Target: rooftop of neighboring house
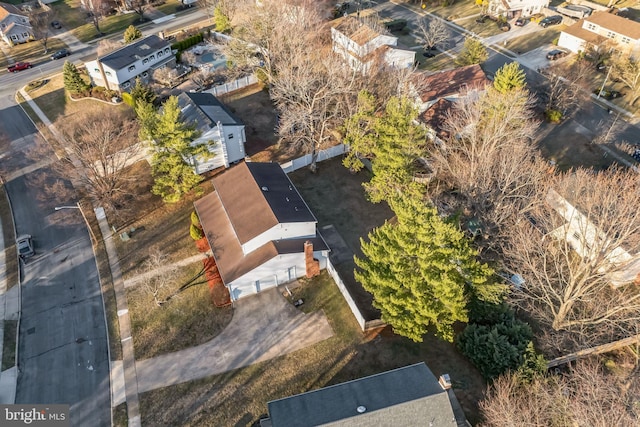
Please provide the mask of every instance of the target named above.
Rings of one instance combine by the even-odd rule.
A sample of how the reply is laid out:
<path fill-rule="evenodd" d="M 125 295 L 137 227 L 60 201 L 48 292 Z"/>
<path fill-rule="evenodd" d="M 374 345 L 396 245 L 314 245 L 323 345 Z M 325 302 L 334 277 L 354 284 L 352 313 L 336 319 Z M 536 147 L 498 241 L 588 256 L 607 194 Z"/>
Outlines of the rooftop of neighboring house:
<path fill-rule="evenodd" d="M 182 112 L 182 116 L 185 121 L 193 123 L 197 123 L 198 129 L 202 131 L 207 130 L 215 126 L 218 122 L 223 125 L 241 125 L 244 123 L 238 118 L 222 103 L 211 93 L 191 93 L 185 92 L 178 95 L 178 102 Z"/>
<path fill-rule="evenodd" d="M 215 191 L 195 202 L 195 207 L 212 250 L 223 281 L 229 283 L 279 254 L 302 252 L 304 241 L 311 240 L 315 250 L 324 250 L 328 249 L 321 237 L 293 239 L 268 242 L 245 256 L 240 246 L 281 223 L 308 222 L 318 222 L 313 215 L 297 190 L 278 163 L 247 163 L 243 162 L 218 175 L 213 180 Z"/>
<path fill-rule="evenodd" d="M 442 98 L 448 96 L 456 95 L 468 89 L 483 88 L 490 83 L 481 67 L 476 64 L 459 68 L 451 69 L 429 74 L 427 73 L 422 73 L 417 76 L 415 83 L 419 90 L 418 94 L 422 102 L 426 102 Z"/>
<path fill-rule="evenodd" d="M 12 22 L 11 24 L 7 25 L 7 27 L 2 31 L 6 34 L 10 34 L 13 29 L 15 29 L 21 32 L 21 33 L 25 31 L 31 31 L 32 29 L 31 25 L 26 25 L 18 23 Z"/>
<path fill-rule="evenodd" d="M 269 402 L 268 409 L 271 425 L 275 427 L 299 427 L 313 425 L 354 426 L 432 425 L 437 426 L 457 426 L 456 419 L 447 392 L 441 387 L 433 374 L 423 362 L 382 373 Z"/>
<path fill-rule="evenodd" d="M 333 27 L 338 31 L 346 36 L 358 45 L 362 46 L 371 41 L 382 34 L 355 17 L 351 16 L 347 16 L 338 19 L 336 24 Z"/>
<path fill-rule="evenodd" d="M 103 57 L 99 58 L 101 62 L 115 70 L 121 69 L 130 65 L 141 59 L 150 55 L 161 49 L 171 46 L 169 42 L 160 38 L 156 35 L 150 35 L 105 55 Z"/>
<path fill-rule="evenodd" d="M 564 29 L 563 32 L 580 39 L 592 44 L 598 45 L 606 40 L 606 37 L 602 36 L 598 34 L 583 28 L 583 25 L 585 20 L 581 19 L 574 24 Z"/>
<path fill-rule="evenodd" d="M 453 101 L 451 101 L 441 98 L 419 115 L 419 120 L 426 124 L 435 131 L 439 138 L 446 139 L 449 137 L 449 133 L 443 128 L 448 113 L 454 104 Z"/>
<path fill-rule="evenodd" d="M 640 23 L 632 20 L 615 15 L 611 13 L 599 11 L 584 19 L 586 22 L 590 22 L 600 26 L 605 29 L 610 30 L 628 37 L 635 40 L 640 39 Z"/>
<path fill-rule="evenodd" d="M 0 2 L 0 21 L 4 20 L 5 18 L 11 14 L 26 16 L 26 13 L 25 13 L 14 5 Z"/>

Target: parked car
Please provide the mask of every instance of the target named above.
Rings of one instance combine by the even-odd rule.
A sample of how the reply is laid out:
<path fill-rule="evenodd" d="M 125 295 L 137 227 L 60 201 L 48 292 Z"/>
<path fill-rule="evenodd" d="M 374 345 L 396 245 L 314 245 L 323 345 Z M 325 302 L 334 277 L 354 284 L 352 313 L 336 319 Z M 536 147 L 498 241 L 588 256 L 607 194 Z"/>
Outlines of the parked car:
<path fill-rule="evenodd" d="M 51 25 L 54 29 L 61 29 L 62 27 L 61 23 L 58 21 L 53 21 L 52 20 Z"/>
<path fill-rule="evenodd" d="M 31 68 L 33 66 L 28 62 L 18 62 L 13 65 L 7 68 L 9 72 L 13 72 L 13 73 L 27 69 Z"/>
<path fill-rule="evenodd" d="M 436 56 L 437 52 L 434 53 L 434 52 L 430 50 L 426 50 L 423 52 L 423 56 L 427 58 L 432 58 Z"/>
<path fill-rule="evenodd" d="M 60 59 L 68 56 L 72 54 L 71 53 L 69 50 L 65 49 L 62 49 L 57 51 L 51 55 L 51 59 L 54 60 Z"/>
<path fill-rule="evenodd" d="M 545 18 L 540 21 L 539 25 L 544 28 L 548 27 L 550 25 L 557 25 L 562 23 L 563 17 L 559 15 L 552 15 L 554 16 L 549 16 Z"/>
<path fill-rule="evenodd" d="M 514 25 L 517 26 L 523 26 L 527 24 L 528 21 L 529 23 L 529 19 L 523 17 L 519 17 L 518 20 L 517 18 Z"/>
<path fill-rule="evenodd" d="M 550 51 L 546 56 L 547 59 L 551 60 L 555 60 L 559 59 L 568 55 L 568 52 L 563 50 L 557 49 Z"/>
<path fill-rule="evenodd" d="M 605 87 L 601 92 L 599 88 L 593 90 L 593 93 L 596 95 L 600 94 L 600 97 L 605 98 L 603 99 L 609 100 L 621 97 L 622 93 L 618 91 L 614 90 L 606 89 Z"/>
<path fill-rule="evenodd" d="M 16 241 L 19 256 L 23 259 L 25 259 L 34 255 L 35 255 L 35 249 L 34 251 L 32 236 L 27 234 L 19 236 Z"/>

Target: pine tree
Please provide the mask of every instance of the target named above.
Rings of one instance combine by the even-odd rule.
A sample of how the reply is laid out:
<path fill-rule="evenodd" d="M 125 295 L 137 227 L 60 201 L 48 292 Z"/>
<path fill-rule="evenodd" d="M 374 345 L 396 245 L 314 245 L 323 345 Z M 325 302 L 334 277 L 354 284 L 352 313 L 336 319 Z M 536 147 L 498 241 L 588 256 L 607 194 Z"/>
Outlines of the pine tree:
<path fill-rule="evenodd" d="M 231 22 L 229 18 L 218 5 L 214 10 L 213 15 L 216 31 L 223 33 L 228 33 L 231 29 Z"/>
<path fill-rule="evenodd" d="M 141 31 L 133 25 L 131 25 L 125 29 L 123 36 L 125 43 L 129 43 L 137 39 L 142 38 L 143 35 Z"/>
<path fill-rule="evenodd" d="M 449 341 L 453 340 L 453 323 L 460 321 L 465 323 L 468 319 L 467 301 L 471 298 L 497 300 L 501 298 L 502 286 L 489 284 L 489 280 L 493 273 L 491 269 L 476 260 L 477 253 L 456 225 L 441 218 L 434 207 L 427 205 L 419 198 L 403 195 L 390 202 L 397 217 L 397 223 L 386 223 L 369 234 L 369 242 L 360 241 L 364 258 L 355 257 L 356 267 L 355 276 L 365 289 L 373 294 L 374 306 L 381 310 L 383 321 L 391 325 L 396 333 L 420 343 L 429 326 L 435 326 L 438 335 Z"/>
<path fill-rule="evenodd" d="M 493 84 L 494 89 L 500 93 L 505 94 L 517 88 L 523 89 L 526 85 L 526 76 L 524 72 L 520 67 L 519 63 L 515 61 L 504 65 L 495 73 Z"/>
<path fill-rule="evenodd" d="M 69 61 L 65 61 L 63 68 L 63 78 L 64 86 L 66 90 L 73 94 L 78 94 L 86 92 L 91 86 L 83 79 L 75 65 Z"/>
<path fill-rule="evenodd" d="M 454 62 L 459 66 L 464 66 L 483 63 L 488 57 L 488 53 L 485 47 L 480 40 L 468 36 L 465 40 L 464 45 L 462 50 Z"/>
<path fill-rule="evenodd" d="M 158 114 L 155 126 L 145 129 L 145 133 L 152 137 L 152 148 L 153 152 L 152 163 L 152 173 L 154 177 L 153 193 L 162 197 L 164 201 L 171 203 L 178 201 L 181 196 L 193 188 L 203 179 L 195 173 L 190 163 L 193 158 L 202 156 L 212 157 L 206 144 L 192 146 L 191 142 L 198 137 L 198 132 L 194 127 L 184 123 L 180 119 L 181 111 L 176 97 L 172 96 L 163 105 L 162 111 Z"/>
<path fill-rule="evenodd" d="M 144 84 L 139 77 L 136 77 L 135 83 L 130 92 L 134 106 L 140 101 L 151 104 L 155 101 L 156 95 L 154 91 L 149 86 Z"/>
<path fill-rule="evenodd" d="M 393 198 L 402 193 L 421 197 L 421 185 L 413 181 L 416 160 L 425 155 L 426 134 L 423 127 L 415 123 L 417 111 L 409 100 L 394 97 L 388 101 L 383 115 L 375 112 L 375 100 L 371 94 L 364 92 L 359 94 L 358 111 L 346 123 L 345 143 L 351 148 L 343 164 L 353 170 L 359 170 L 363 165 L 361 158 L 371 159 L 373 176 L 370 182 L 364 185 L 372 203 Z"/>

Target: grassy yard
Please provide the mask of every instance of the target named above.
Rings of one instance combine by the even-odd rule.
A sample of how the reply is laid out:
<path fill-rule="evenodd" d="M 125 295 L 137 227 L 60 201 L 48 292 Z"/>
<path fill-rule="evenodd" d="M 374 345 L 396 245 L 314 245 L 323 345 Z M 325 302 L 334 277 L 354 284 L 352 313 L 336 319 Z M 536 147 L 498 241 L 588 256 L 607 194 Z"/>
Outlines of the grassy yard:
<path fill-rule="evenodd" d="M 431 7 L 427 7 L 426 11 L 434 14 L 446 19 L 453 20 L 479 14 L 480 10 L 473 1 L 461 0 L 457 0 L 452 4 L 445 7 L 439 6 Z"/>
<path fill-rule="evenodd" d="M 234 371 L 192 382 L 156 390 L 141 395 L 142 425 L 218 426 L 250 425 L 266 414 L 268 401 L 416 363 L 424 360 L 436 376 L 446 372 L 451 374 L 456 394 L 472 423 L 478 421 L 476 403 L 481 397 L 485 385 L 479 374 L 455 349 L 452 345 L 429 337 L 420 345 L 386 332 L 363 336 L 338 289 L 327 274 L 323 273 L 294 291 L 294 298 L 304 298 L 304 311 L 313 312 L 321 310 L 326 314 L 335 333 L 334 337 L 302 350 Z"/>
<path fill-rule="evenodd" d="M 15 359 L 17 339 L 17 320 L 3 320 L 4 324 L 3 341 L 3 348 L 1 369 L 4 370 L 13 367 L 16 363 Z"/>
<path fill-rule="evenodd" d="M 559 37 L 561 31 L 567 27 L 562 25 L 560 26 L 555 26 L 542 29 L 533 33 L 520 36 L 508 40 L 507 47 L 510 51 L 524 53 L 546 45 L 550 45 L 553 41 Z M 538 25 L 532 22 L 526 25 Z"/>
<path fill-rule="evenodd" d="M 456 23 L 468 30 L 482 37 L 488 37 L 499 34 L 502 32 L 496 23 L 492 21 L 487 19 L 484 23 L 479 23 L 475 21 L 478 18 L 472 17 L 470 18 L 457 20 Z"/>
<path fill-rule="evenodd" d="M 207 283 L 202 283 L 188 289 L 178 295 L 160 307 L 155 304 L 153 297 L 143 283 L 127 290 L 127 296 L 131 318 L 133 342 L 137 359 L 144 359 L 205 343 L 220 333 L 232 318 L 232 306 L 217 308 L 212 304 Z M 171 294 L 181 286 L 199 273 L 202 269 L 202 261 L 181 268 L 175 281 L 161 290 L 163 297 Z M 205 281 L 204 276 L 195 282 Z"/>
<path fill-rule="evenodd" d="M 417 55 L 418 60 L 419 58 L 420 63 L 419 70 L 439 71 L 457 67 L 455 63 L 455 59 L 443 53 L 441 53 L 432 58 L 426 58 L 421 55 Z"/>
<path fill-rule="evenodd" d="M 20 61 L 27 62 L 31 62 L 35 65 L 37 65 L 37 61 L 42 60 L 48 61 L 50 54 L 68 46 L 60 40 L 50 37 L 47 44 L 48 52 L 45 53 L 43 45 L 37 41 L 33 41 L 26 43 L 16 45 L 10 48 L 10 58 L 0 53 L 0 66 L 2 72 L 7 72 L 3 69 L 12 64 Z"/>
<path fill-rule="evenodd" d="M 180 1 L 176 0 L 168 0 L 163 3 L 163 4 L 156 6 L 153 8 L 163 13 L 168 15 L 176 13 L 178 7 L 183 5 Z"/>

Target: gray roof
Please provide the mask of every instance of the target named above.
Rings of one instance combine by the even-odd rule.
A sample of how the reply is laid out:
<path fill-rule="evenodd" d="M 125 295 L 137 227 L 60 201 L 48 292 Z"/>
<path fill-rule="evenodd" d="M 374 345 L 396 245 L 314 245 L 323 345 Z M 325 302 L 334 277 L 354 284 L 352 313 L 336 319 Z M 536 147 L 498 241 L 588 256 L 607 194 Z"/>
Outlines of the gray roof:
<path fill-rule="evenodd" d="M 170 43 L 167 41 L 162 39 L 156 35 L 150 35 L 135 42 L 125 46 L 98 59 L 104 64 L 115 70 L 118 70 L 123 68 L 166 47 L 170 47 Z"/>
<path fill-rule="evenodd" d="M 178 96 L 179 105 L 182 110 L 182 116 L 185 121 L 197 124 L 199 130 L 209 129 L 219 122 L 223 125 L 243 125 L 243 122 L 235 116 L 212 93 L 193 93 L 185 92 Z"/>
<path fill-rule="evenodd" d="M 269 416 L 273 427 L 300 427 L 324 425 L 369 427 L 374 426 L 456 426 L 456 421 L 447 392 L 440 387 L 436 378 L 423 362 L 413 365 L 344 383 L 274 401 L 268 403 Z"/>

